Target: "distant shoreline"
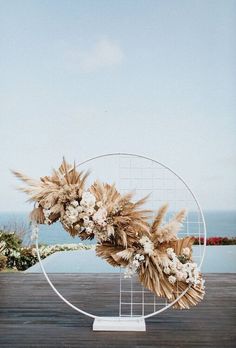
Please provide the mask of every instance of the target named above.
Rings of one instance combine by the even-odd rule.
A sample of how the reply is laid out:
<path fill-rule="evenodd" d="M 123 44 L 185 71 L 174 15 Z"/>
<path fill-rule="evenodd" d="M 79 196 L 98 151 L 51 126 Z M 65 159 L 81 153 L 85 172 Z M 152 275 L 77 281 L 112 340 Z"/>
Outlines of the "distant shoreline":
<path fill-rule="evenodd" d="M 209 210 L 204 212 L 205 221 L 206 223 L 207 237 L 236 237 L 236 211 L 232 210 L 224 211 L 226 210 L 216 210 L 218 211 Z M 57 244 L 76 243 L 82 242 L 78 237 L 72 238 L 63 228 L 60 223 L 56 223 L 49 226 L 47 225 L 40 225 L 40 234 L 39 242 L 48 245 Z M 29 221 L 28 217 L 30 210 L 26 212 L 9 211 L 7 212 L 0 212 L 0 228 L 7 227 L 14 227 L 15 224 L 23 224 L 29 231 Z M 204 237 L 204 233 L 203 224 L 199 225 L 198 226 L 196 212 L 192 219 L 190 211 L 188 221 L 184 222 L 182 230 L 178 233 L 180 238 L 189 235 L 199 236 L 199 231 L 201 237 Z M 92 242 L 87 241 L 86 244 L 90 244 Z M 193 219 L 196 223 L 191 223 Z"/>

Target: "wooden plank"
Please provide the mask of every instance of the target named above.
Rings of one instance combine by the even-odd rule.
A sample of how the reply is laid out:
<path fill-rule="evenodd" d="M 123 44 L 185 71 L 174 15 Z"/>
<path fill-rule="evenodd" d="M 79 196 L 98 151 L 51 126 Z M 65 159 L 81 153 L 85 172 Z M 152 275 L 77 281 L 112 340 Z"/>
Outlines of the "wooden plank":
<path fill-rule="evenodd" d="M 236 347 L 236 342 L 235 328 L 236 318 L 236 274 L 205 274 L 207 292 L 205 300 L 196 307 L 189 310 L 180 311 L 174 310 L 168 310 L 161 314 L 147 320 L 147 332 L 124 332 L 120 333 L 104 332 L 92 332 L 92 320 L 76 312 L 65 304 L 57 297 L 41 274 L 7 273 L 0 273 L 0 347 L 19 347 L 141 347 Z M 64 296 L 83 309 L 97 315 L 112 316 L 118 305 L 118 277 L 110 274 L 55 274 L 50 276 L 53 282 Z"/>

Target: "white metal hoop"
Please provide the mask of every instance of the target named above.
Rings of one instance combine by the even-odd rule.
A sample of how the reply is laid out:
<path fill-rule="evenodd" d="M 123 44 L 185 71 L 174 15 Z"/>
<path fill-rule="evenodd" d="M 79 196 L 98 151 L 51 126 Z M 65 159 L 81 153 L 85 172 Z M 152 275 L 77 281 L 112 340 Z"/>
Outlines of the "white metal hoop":
<path fill-rule="evenodd" d="M 165 165 L 157 161 L 145 156 L 135 154 L 125 153 L 111 153 L 109 154 L 105 154 L 94 157 L 80 163 L 75 166 L 78 167 L 83 165 L 94 160 L 106 157 L 113 156 L 128 156 L 140 158 L 145 159 L 151 161 L 168 170 L 183 183 L 186 188 L 191 195 L 197 206 L 202 220 L 203 226 L 204 240 L 203 247 L 203 251 L 199 265 L 200 270 L 204 259 L 206 247 L 206 226 L 204 216 L 200 205 L 194 193 L 193 192 L 181 176 L 175 173 L 172 169 Z M 49 278 L 46 272 L 41 259 L 38 246 L 38 237 L 36 240 L 36 246 L 37 254 L 40 266 L 43 273 L 46 279 L 53 290 L 61 299 L 63 301 L 72 308 L 78 312 L 92 318 L 97 319 L 102 317 L 89 313 L 81 309 L 74 305 L 63 296 L 55 287 Z M 190 284 L 189 287 L 184 290 L 181 294 L 179 294 L 178 298 L 164 307 L 158 310 L 146 315 L 140 315 L 139 318 L 144 319 L 151 317 L 160 313 L 166 310 L 174 305 L 181 297 L 185 295 L 185 294 L 191 286 Z M 128 320 L 133 320 L 132 316 L 125 319 Z"/>

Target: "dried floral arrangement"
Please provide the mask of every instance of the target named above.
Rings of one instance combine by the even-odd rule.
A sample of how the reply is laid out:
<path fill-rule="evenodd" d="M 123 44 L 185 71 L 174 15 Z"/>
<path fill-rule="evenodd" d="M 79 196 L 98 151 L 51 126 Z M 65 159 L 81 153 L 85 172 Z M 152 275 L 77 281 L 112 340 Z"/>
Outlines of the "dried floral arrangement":
<path fill-rule="evenodd" d="M 90 173 L 79 172 L 74 165 L 70 165 L 64 159 L 58 170 L 54 170 L 51 176 L 41 177 L 39 181 L 33 180 L 20 172 L 13 171 L 14 175 L 28 185 L 19 189 L 31 196 L 29 200 L 34 202 L 35 206 L 30 215 L 33 227 L 32 231 L 34 239 L 37 234 L 37 224 L 52 224 L 58 220 L 71 236 L 79 236 L 81 240 L 97 238 L 96 254 L 113 266 L 125 267 L 125 277 L 130 277 L 136 273 L 144 287 L 150 290 L 158 296 L 164 297 L 170 302 L 176 301 L 173 307 L 183 309 L 195 305 L 203 299 L 204 293 L 204 282 L 196 264 L 192 260 L 192 246 L 195 237 L 189 237 L 178 239 L 177 234 L 184 220 L 186 214 L 184 209 L 179 212 L 167 223 L 162 223 L 169 206 L 164 205 L 159 209 L 153 222 L 149 223 L 150 211 L 141 208 L 148 197 L 146 197 L 136 202 L 132 201 L 133 193 L 121 195 L 113 185 L 96 181 L 89 188 L 85 188 L 86 179 Z M 184 296 L 178 296 L 184 291 Z"/>

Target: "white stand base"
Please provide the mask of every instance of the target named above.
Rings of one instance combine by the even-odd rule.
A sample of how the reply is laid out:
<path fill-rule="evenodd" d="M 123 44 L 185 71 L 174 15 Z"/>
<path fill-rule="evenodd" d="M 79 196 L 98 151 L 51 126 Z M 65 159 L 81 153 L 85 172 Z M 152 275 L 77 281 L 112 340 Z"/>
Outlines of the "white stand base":
<path fill-rule="evenodd" d="M 96 331 L 146 331 L 145 319 L 141 318 L 120 317 L 96 317 L 93 323 L 93 330 Z"/>

